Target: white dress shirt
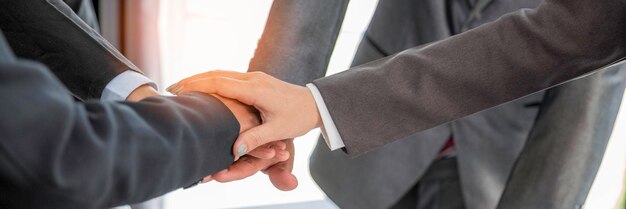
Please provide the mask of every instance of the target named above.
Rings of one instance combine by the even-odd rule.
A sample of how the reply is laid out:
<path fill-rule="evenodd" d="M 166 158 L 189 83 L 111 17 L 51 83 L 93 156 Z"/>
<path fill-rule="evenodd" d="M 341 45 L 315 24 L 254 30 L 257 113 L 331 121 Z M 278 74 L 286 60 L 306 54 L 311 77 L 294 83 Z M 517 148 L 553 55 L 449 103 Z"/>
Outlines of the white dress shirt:
<path fill-rule="evenodd" d="M 321 94 L 318 89 L 314 84 L 310 83 L 305 86 L 311 91 L 315 101 L 322 120 L 323 126 L 321 127 L 322 133 L 326 143 L 331 150 L 336 150 L 345 147 L 342 139 L 338 132 L 333 120 L 325 104 Z"/>
<path fill-rule="evenodd" d="M 101 100 L 112 101 L 124 101 L 134 90 L 143 85 L 147 84 L 151 86 L 155 89 L 157 89 L 156 84 L 151 80 L 143 75 L 137 72 L 130 70 L 128 70 L 114 77 L 105 87 L 103 91 L 101 96 Z"/>

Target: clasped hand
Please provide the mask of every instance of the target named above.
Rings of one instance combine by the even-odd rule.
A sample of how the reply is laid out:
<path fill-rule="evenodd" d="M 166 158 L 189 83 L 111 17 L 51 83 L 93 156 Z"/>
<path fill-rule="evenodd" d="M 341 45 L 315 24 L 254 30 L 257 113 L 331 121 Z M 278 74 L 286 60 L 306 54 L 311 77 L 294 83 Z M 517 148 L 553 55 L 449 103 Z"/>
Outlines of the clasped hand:
<path fill-rule="evenodd" d="M 297 188 L 297 179 L 292 173 L 294 154 L 293 138 L 304 135 L 309 131 L 321 126 L 321 119 L 314 99 L 308 88 L 287 83 L 261 72 L 242 73 L 226 71 L 212 71 L 190 77 L 170 86 L 167 90 L 174 94 L 182 94 L 194 91 L 215 95 L 229 107 L 241 125 L 241 132 L 234 145 L 235 163 L 228 168 L 205 178 L 204 182 L 214 179 L 220 182 L 226 182 L 238 180 L 248 177 L 260 171 L 266 173 L 275 187 L 281 190 L 287 191 Z M 260 125 L 255 124 L 255 120 L 250 118 L 255 109 L 262 120 Z"/>

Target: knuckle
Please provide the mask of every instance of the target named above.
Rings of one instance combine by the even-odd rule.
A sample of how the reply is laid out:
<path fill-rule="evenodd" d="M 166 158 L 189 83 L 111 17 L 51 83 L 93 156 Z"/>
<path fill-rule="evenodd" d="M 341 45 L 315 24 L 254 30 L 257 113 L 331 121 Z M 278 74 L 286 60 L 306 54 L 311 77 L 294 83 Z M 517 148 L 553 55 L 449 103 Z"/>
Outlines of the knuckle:
<path fill-rule="evenodd" d="M 215 85 L 216 83 L 216 77 L 209 77 L 207 78 L 206 79 L 207 83 L 211 85 Z"/>
<path fill-rule="evenodd" d="M 261 137 L 255 132 L 253 132 L 249 134 L 249 136 L 250 142 L 253 147 L 257 147 L 261 145 L 262 145 L 262 141 L 263 141 Z"/>
<path fill-rule="evenodd" d="M 258 71 L 256 72 L 255 73 L 255 77 L 262 81 L 262 80 L 266 80 L 271 76 L 267 74 L 264 72 Z"/>

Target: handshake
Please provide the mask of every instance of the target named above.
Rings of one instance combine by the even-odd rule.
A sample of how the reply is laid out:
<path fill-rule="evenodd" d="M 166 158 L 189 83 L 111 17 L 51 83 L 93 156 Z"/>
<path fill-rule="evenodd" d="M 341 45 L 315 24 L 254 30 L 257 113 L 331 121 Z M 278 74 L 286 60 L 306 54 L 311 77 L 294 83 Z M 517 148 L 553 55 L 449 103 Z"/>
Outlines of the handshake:
<path fill-rule="evenodd" d="M 308 88 L 287 83 L 261 72 L 242 73 L 226 71 L 211 71 L 187 78 L 167 88 L 170 93 L 177 95 L 192 92 L 200 92 L 210 94 L 221 100 L 233 113 L 240 124 L 240 134 L 233 147 L 233 152 L 235 156 L 235 163 L 228 168 L 203 179 L 203 183 L 213 180 L 220 182 L 228 182 L 242 179 L 251 176 L 260 171 L 268 175 L 273 185 L 280 190 L 287 191 L 295 189 L 298 183 L 296 178 L 291 172 L 293 167 L 294 151 L 293 138 L 304 135 L 311 130 L 321 126 L 322 122 L 313 96 Z"/>

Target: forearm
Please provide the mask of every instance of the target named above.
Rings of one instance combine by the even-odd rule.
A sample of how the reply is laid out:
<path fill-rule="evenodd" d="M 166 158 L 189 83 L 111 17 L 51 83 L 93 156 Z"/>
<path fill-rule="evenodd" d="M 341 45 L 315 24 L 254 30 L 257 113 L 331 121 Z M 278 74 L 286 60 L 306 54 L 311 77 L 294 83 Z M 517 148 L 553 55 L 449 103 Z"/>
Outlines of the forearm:
<path fill-rule="evenodd" d="M 249 66 L 249 71 L 261 71 L 285 81 L 299 85 L 303 85 L 313 80 L 324 76 L 348 5 L 348 0 L 277 0 L 273 2 L 264 32 Z"/>
<path fill-rule="evenodd" d="M 35 194 L 53 194 L 62 195 L 74 204 L 92 207 L 105 207 L 142 201 L 190 184 L 205 176 L 225 168 L 233 162 L 232 145 L 239 132 L 239 124 L 227 107 L 215 98 L 199 93 L 177 97 L 153 97 L 134 103 L 107 103 L 91 102 L 84 104 L 76 103 L 50 75 L 39 65 L 31 63 L 21 63 L 17 65 L 0 65 L 3 74 L 1 95 L 23 95 L 6 102 L 0 112 L 7 122 L 12 117 L 13 122 L 0 127 L 3 135 L 0 145 L 2 178 L 21 188 L 40 188 Z M 38 96 L 30 96 L 36 91 Z"/>
<path fill-rule="evenodd" d="M 535 10 L 527 10 L 503 17 L 497 21 L 421 49 L 411 49 L 378 61 L 363 65 L 337 75 L 321 79 L 314 82 L 320 91 L 346 146 L 347 153 L 357 155 L 412 134 L 509 101 L 587 74 L 623 58 L 626 54 L 626 42 L 624 38 L 626 21 L 625 2 L 617 0 L 589 1 L 559 1 L 547 1 Z M 370 123 L 354 123 L 355 118 L 360 121 L 377 121 Z"/>

